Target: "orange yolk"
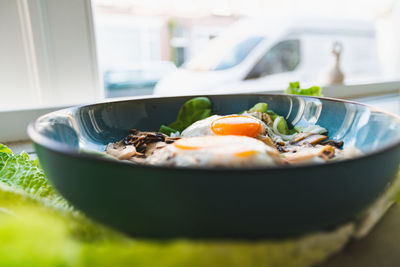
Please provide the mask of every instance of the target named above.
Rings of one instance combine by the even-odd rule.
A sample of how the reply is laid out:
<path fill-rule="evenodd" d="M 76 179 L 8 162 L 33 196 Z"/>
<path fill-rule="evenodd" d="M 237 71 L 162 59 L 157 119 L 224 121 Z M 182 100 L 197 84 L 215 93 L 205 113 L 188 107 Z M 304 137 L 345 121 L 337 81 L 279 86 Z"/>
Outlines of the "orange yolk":
<path fill-rule="evenodd" d="M 228 136 L 203 136 L 201 137 L 193 137 L 183 138 L 175 141 L 173 145 L 177 148 L 181 150 L 194 150 L 203 149 L 218 148 L 218 147 L 223 149 L 225 147 L 229 148 L 233 144 L 235 144 L 235 139 L 233 139 Z M 252 149 L 244 148 L 239 148 L 234 152 L 229 154 L 242 158 L 251 157 L 259 153 L 258 151 Z"/>
<path fill-rule="evenodd" d="M 223 117 L 217 119 L 212 122 L 211 127 L 212 132 L 216 135 L 235 135 L 253 137 L 257 136 L 260 132 L 262 128 L 261 123 L 255 119 L 247 116 L 236 115 L 227 116 Z"/>
<path fill-rule="evenodd" d="M 246 157 L 250 157 L 256 155 L 258 152 L 254 150 L 246 150 L 248 151 L 244 151 L 236 153 L 235 152 L 235 156 L 242 157 L 242 158 Z"/>
<path fill-rule="evenodd" d="M 175 147 L 186 150 L 193 150 L 205 148 L 210 148 L 219 146 L 223 145 L 227 145 L 231 142 L 233 142 L 228 138 L 218 138 L 211 136 L 205 136 L 201 137 L 183 138 L 174 142 Z"/>

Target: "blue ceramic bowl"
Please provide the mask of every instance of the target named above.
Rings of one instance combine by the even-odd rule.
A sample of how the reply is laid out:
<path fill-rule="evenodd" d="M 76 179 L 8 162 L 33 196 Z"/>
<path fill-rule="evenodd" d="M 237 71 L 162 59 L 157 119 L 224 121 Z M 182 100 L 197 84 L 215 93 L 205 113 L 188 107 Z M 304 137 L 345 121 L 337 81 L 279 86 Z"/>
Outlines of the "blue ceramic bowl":
<path fill-rule="evenodd" d="M 270 109 L 286 117 L 292 125 L 318 124 L 328 129 L 330 138 L 344 141 L 345 147 L 354 146 L 365 154 L 352 159 L 318 165 L 243 169 L 193 168 L 177 168 L 136 165 L 111 160 L 83 152 L 88 150 L 103 151 L 108 143 L 117 141 L 126 136 L 131 128 L 153 131 L 157 131 L 161 125 L 174 121 L 181 105 L 192 97 L 147 98 L 96 104 L 65 109 L 40 117 L 30 125 L 28 131 L 47 177 L 60 193 L 76 207 L 98 221 L 134 236 L 151 237 L 240 238 L 259 238 L 289 236 L 329 228 L 352 219 L 376 199 L 392 181 L 398 169 L 400 157 L 400 118 L 359 103 L 322 98 L 281 95 L 217 95 L 208 97 L 212 100 L 214 114 L 231 114 L 245 110 L 259 102 L 267 102 Z"/>

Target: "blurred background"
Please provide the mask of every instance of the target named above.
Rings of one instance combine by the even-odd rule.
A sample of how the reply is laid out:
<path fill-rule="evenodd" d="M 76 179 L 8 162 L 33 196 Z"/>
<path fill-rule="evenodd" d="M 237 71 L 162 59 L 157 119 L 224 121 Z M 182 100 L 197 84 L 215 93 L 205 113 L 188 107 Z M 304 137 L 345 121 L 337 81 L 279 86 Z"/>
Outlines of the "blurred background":
<path fill-rule="evenodd" d="M 65 107 L 125 97 L 148 95 L 166 95 L 236 93 L 282 93 L 288 86 L 289 82 L 299 81 L 303 88 L 314 85 L 323 86 L 323 96 L 351 99 L 376 106 L 400 115 L 400 5 L 399 0 L 181 0 L 44 0 L 26 1 L 0 0 L 0 125 L 8 125 L 0 130 L 0 140 L 26 140 L 26 126 L 28 122 L 45 113 Z"/>
<path fill-rule="evenodd" d="M 218 1 L 204 0 L 92 0 L 98 61 L 106 97 L 116 97 L 155 94 L 164 95 L 197 94 L 228 92 L 256 92 L 285 89 L 290 81 L 301 81 L 304 86 L 315 84 L 324 86 L 332 84 L 349 86 L 397 81 L 400 76 L 400 26 L 400 4 L 394 0 L 352 0 L 319 1 L 315 0 L 222 0 Z"/>

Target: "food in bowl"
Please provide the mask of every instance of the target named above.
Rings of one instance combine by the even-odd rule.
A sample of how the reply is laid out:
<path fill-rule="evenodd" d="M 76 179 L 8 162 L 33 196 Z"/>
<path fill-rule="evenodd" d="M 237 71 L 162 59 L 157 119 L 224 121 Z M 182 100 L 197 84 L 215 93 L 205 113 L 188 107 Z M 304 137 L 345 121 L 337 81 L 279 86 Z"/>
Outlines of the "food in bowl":
<path fill-rule="evenodd" d="M 136 163 L 166 166 L 199 166 L 238 167 L 273 166 L 312 163 L 322 163 L 352 156 L 358 152 L 353 148 L 343 149 L 343 141 L 329 139 L 327 130 L 319 125 L 313 124 L 306 127 L 294 127 L 290 130 L 285 118 L 268 109 L 268 103 L 259 103 L 250 109 L 236 114 L 224 115 L 211 115 L 211 103 L 208 98 L 198 97 L 187 101 L 180 110 L 177 121 L 167 126 L 161 126 L 160 132 L 144 132 L 136 130 L 131 130 L 130 134 L 121 141 L 109 144 L 106 149 L 107 153 L 121 160 L 128 160 Z"/>
<path fill-rule="evenodd" d="M 146 164 L 132 164 L 130 160 L 110 160 L 92 152 L 105 151 L 108 143 L 124 139 L 132 128 L 152 131 L 145 134 L 136 131 L 130 140 L 136 143 L 139 154 L 149 153 L 151 141 L 161 146 L 181 139 L 162 132 L 158 136 L 153 133 L 161 131 L 160 126 L 175 120 L 181 106 L 193 97 L 153 97 L 109 102 L 70 108 L 43 116 L 31 124 L 29 133 L 34 142 L 37 154 L 48 178 L 58 191 L 77 208 L 94 219 L 137 238 L 144 237 L 158 238 L 243 239 L 281 238 L 329 229 L 356 218 L 392 183 L 399 166 L 400 140 L 400 118 L 359 103 L 332 99 L 286 95 L 264 94 L 223 95 L 209 95 L 212 105 L 210 114 L 226 115 L 239 113 L 260 102 L 268 103 L 268 108 L 285 117 L 291 131 L 296 126 L 306 127 L 310 124 L 317 124 L 329 130 L 329 138 L 344 142 L 344 150 L 353 145 L 364 154 L 353 158 L 320 164 L 294 165 L 290 166 L 237 168 L 225 167 L 162 167 Z M 196 121 L 177 121 L 171 131 L 180 133 Z M 189 111 L 197 121 L 206 118 Z M 166 139 L 162 143 L 156 139 Z"/>

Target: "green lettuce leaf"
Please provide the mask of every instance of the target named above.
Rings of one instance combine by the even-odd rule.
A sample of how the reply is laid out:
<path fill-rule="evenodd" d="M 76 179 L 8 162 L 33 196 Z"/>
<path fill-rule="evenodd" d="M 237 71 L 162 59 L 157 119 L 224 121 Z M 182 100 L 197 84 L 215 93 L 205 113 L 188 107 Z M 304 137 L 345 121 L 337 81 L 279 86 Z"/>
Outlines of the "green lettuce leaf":
<path fill-rule="evenodd" d="M 29 155 L 24 152 L 18 155 L 9 152 L 12 150 L 6 150 L 3 145 L 2 150 L 6 152 L 0 152 L 0 182 L 1 182 L 13 188 L 23 190 L 35 199 L 42 199 L 51 202 L 51 205 L 67 208 L 68 206 L 67 202 L 57 193 L 47 181 L 43 172 L 37 160 L 30 160 Z"/>
<path fill-rule="evenodd" d="M 4 153 L 11 154 L 12 152 L 8 147 L 2 144 L 0 144 L 0 153 Z"/>
<path fill-rule="evenodd" d="M 317 86 L 313 86 L 309 88 L 300 88 L 300 84 L 297 80 L 297 82 L 290 82 L 288 87 L 285 92 L 288 94 L 298 95 L 317 96 L 322 96 L 322 91 L 321 87 Z"/>
<path fill-rule="evenodd" d="M 211 101 L 206 97 L 196 97 L 191 99 L 184 103 L 179 112 L 176 121 L 166 126 L 162 125 L 159 132 L 169 135 L 173 132 L 177 132 L 177 131 L 181 132 L 196 121 L 204 119 L 212 115 L 211 106 Z"/>

